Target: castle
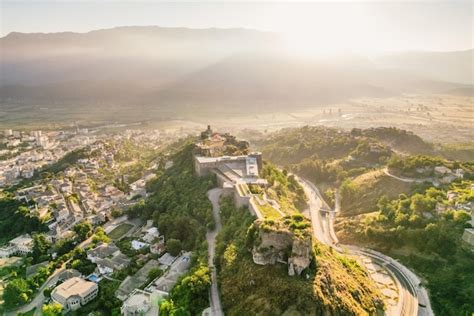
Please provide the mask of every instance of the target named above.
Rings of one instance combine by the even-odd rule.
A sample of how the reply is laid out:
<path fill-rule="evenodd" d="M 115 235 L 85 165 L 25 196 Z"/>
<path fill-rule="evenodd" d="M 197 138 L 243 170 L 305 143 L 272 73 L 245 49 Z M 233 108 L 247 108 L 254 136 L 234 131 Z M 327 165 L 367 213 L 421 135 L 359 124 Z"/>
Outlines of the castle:
<path fill-rule="evenodd" d="M 227 134 L 223 134 L 213 133 L 209 125 L 207 130 L 201 133 L 201 142 L 197 143 L 194 154 L 194 164 L 196 173 L 200 176 L 204 176 L 211 173 L 216 175 L 218 183 L 224 190 L 225 195 L 234 195 L 235 202 L 238 207 L 248 206 L 251 212 L 259 218 L 259 210 L 254 211 L 252 206 L 249 185 L 267 186 L 267 181 L 259 177 L 259 173 L 262 169 L 263 165 L 262 156 L 260 152 L 256 152 L 248 153 L 249 144 L 245 141 L 237 141 L 234 136 Z M 233 153 L 238 155 L 216 155 L 219 153 Z"/>

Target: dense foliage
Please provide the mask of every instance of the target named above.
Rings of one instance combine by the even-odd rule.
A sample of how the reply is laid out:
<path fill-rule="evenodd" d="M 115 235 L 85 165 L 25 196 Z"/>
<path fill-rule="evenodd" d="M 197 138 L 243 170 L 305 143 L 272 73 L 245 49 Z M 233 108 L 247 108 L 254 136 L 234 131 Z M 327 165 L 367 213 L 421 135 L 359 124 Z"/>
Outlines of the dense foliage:
<path fill-rule="evenodd" d="M 268 181 L 268 186 L 263 191 L 267 194 L 268 198 L 276 200 L 283 211 L 288 214 L 291 214 L 306 207 L 306 195 L 301 185 L 299 184 L 294 175 L 289 175 L 287 170 L 280 170 L 270 163 L 264 163 L 260 176 Z"/>
<path fill-rule="evenodd" d="M 205 308 L 209 306 L 209 298 L 208 294 L 211 284 L 211 280 L 209 268 L 201 264 L 182 277 L 180 279 L 171 292 L 169 298 L 160 304 L 160 315 L 200 315 Z"/>
<path fill-rule="evenodd" d="M 116 296 L 115 293 L 119 286 L 120 286 L 120 282 L 104 279 L 99 284 L 99 289 L 98 296 L 92 301 L 78 310 L 70 313 L 73 316 L 88 315 L 93 312 L 98 313 L 103 316 L 120 315 L 120 307 L 122 303 Z"/>
<path fill-rule="evenodd" d="M 435 312 L 441 315 L 470 315 L 474 310 L 472 302 L 474 278 L 472 263 L 473 254 L 465 249 L 461 241 L 461 236 L 470 217 L 465 211 L 474 202 L 470 184 L 474 177 L 474 162 L 472 158 L 472 143 L 446 146 L 428 144 L 412 133 L 394 128 L 353 129 L 349 132 L 320 127 L 304 127 L 283 130 L 255 142 L 267 157 L 276 163 L 289 165 L 289 170 L 317 184 L 329 202 L 334 202 L 336 187 L 342 197 L 341 208 L 344 217 L 336 227 L 341 242 L 352 243 L 356 242 L 379 250 L 402 260 L 426 279 Z M 448 201 L 447 191 L 453 191 L 458 195 L 455 201 Z M 450 168 L 445 172 L 442 168 L 435 170 L 439 166 Z M 408 178 L 400 180 L 392 175 Z M 461 160 L 451 162 L 445 158 Z M 433 182 L 441 188 L 435 189 Z"/>
<path fill-rule="evenodd" d="M 349 132 L 323 127 L 311 127 L 307 126 L 302 128 L 285 129 L 270 136 L 263 140 L 256 141 L 257 145 L 272 162 L 282 165 L 288 165 L 290 170 L 314 182 L 339 183 L 348 177 L 356 176 L 371 168 L 381 165 L 392 156 L 392 150 L 376 139 L 365 135 L 363 130 Z"/>
<path fill-rule="evenodd" d="M 474 270 L 472 266 L 474 255 L 462 246 L 461 236 L 468 220 L 470 220 L 470 214 L 463 210 L 456 210 L 456 205 L 448 201 L 445 190 L 428 187 L 408 196 L 401 194 L 398 199 L 391 200 L 383 196 L 377 205 L 379 211 L 373 215 L 367 216 L 364 221 L 346 221 L 340 224 L 342 230 L 339 236 L 342 240 L 357 240 L 380 250 L 395 257 L 399 257 L 425 277 L 435 311 L 441 315 L 470 315 L 474 310 L 472 299 L 474 292 Z M 449 189 L 458 194 L 457 203 L 469 203 L 474 201 L 474 195 L 470 189 L 470 181 L 453 183 Z M 435 211 L 437 205 L 444 205 L 445 210 L 439 213 Z"/>
<path fill-rule="evenodd" d="M 474 170 L 474 162 L 466 162 L 448 161 L 439 157 L 426 156 L 420 155 L 415 155 L 413 156 L 393 156 L 388 163 L 389 169 L 393 172 L 404 176 L 413 177 L 433 177 L 435 174 L 434 168 L 438 166 L 443 166 L 452 169 L 461 169 L 468 173 L 464 176 L 467 178 L 473 178 L 471 174 Z"/>
<path fill-rule="evenodd" d="M 4 197 L 0 195 L 0 244 L 16 237 L 19 235 L 26 233 L 46 231 L 47 227 L 41 221 L 38 214 L 30 211 L 26 204 L 15 199 L 7 193 Z"/>
<path fill-rule="evenodd" d="M 141 201 L 133 207 L 128 210 L 128 214 L 131 218 L 136 217 L 140 217 L 144 219 L 153 219 L 160 232 L 165 236 L 166 240 L 173 239 L 179 240 L 182 244 L 182 248 L 186 250 L 194 250 L 204 239 L 207 225 L 213 223 L 212 211 L 212 206 L 206 195 L 208 190 L 215 186 L 215 179 L 208 177 L 201 178 L 196 175 L 194 169 L 192 154 L 193 145 L 188 143 L 178 150 L 171 158 L 174 162 L 173 166 L 166 171 L 148 185 L 149 190 L 154 193 L 145 201 Z"/>
<path fill-rule="evenodd" d="M 334 255 L 328 248 L 318 245 L 315 249 L 315 259 L 316 265 L 312 264 L 308 272 L 309 279 L 302 277 L 288 276 L 287 267 L 281 264 L 262 266 L 254 264 L 249 250 L 252 246 L 252 239 L 248 235 L 249 228 L 254 219 L 246 209 L 237 209 L 230 199 L 223 199 L 221 203 L 221 212 L 224 226 L 218 236 L 218 243 L 216 249 L 218 274 L 220 282 L 220 287 L 225 313 L 232 315 L 260 314 L 265 315 L 285 314 L 314 314 L 318 315 L 327 314 L 339 315 L 344 314 L 374 314 L 377 310 L 381 310 L 381 304 L 377 292 L 364 271 L 358 264 L 344 256 Z M 296 215 L 287 218 L 290 226 L 294 224 L 296 230 L 300 224 L 305 224 L 301 217 Z"/>
<path fill-rule="evenodd" d="M 257 142 L 258 146 L 270 161 L 283 165 L 293 164 L 298 163 L 307 158 L 312 158 L 324 160 L 327 159 L 336 159 L 343 158 L 358 146 L 359 142 L 352 136 L 348 133 L 342 133 L 335 129 L 320 127 L 312 127 L 306 126 L 302 128 L 288 128 L 272 134 Z"/>

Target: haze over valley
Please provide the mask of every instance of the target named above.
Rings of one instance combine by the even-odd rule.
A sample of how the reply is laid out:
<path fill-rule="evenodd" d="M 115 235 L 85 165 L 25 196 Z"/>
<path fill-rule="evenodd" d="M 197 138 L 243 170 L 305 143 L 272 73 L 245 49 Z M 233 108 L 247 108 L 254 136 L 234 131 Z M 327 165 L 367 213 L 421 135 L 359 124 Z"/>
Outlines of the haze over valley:
<path fill-rule="evenodd" d="M 83 124 L 118 121 L 123 122 L 182 119 L 203 122 L 211 116 L 213 120 L 235 117 L 273 113 L 289 113 L 320 110 L 326 107 L 341 108 L 345 113 L 351 109 L 347 104 L 356 99 L 386 99 L 407 96 L 412 97 L 438 95 L 463 102 L 472 96 L 473 50 L 450 52 L 408 52 L 367 55 L 341 54 L 300 57 L 291 52 L 279 34 L 245 29 L 196 29 L 147 26 L 143 27 L 120 27 L 81 33 L 11 33 L 0 39 L 1 58 L 0 89 L 1 122 L 9 125 L 22 123 L 33 124 L 45 119 L 53 123 L 69 124 L 77 121 Z"/>
<path fill-rule="evenodd" d="M 74 315 L 105 316 L 249 315 L 316 316 L 362 315 L 371 316 L 474 316 L 474 89 L 473 4 L 469 1 L 327 1 L 289 2 L 120 0 L 0 1 L 0 316 L 53 316 Z"/>

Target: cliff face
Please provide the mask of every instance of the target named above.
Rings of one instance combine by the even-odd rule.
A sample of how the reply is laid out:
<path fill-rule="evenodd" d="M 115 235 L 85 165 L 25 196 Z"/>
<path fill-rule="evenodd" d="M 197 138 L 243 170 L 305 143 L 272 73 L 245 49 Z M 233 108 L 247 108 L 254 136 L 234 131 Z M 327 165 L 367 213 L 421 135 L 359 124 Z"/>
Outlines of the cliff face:
<path fill-rule="evenodd" d="M 309 232 L 307 224 L 304 219 L 288 217 L 283 219 L 282 221 L 264 220 L 255 221 L 251 229 L 253 241 L 252 257 L 254 262 L 261 265 L 274 264 L 278 262 L 288 264 L 288 275 L 300 275 L 304 269 L 308 268 L 313 258 L 311 234 Z"/>
<path fill-rule="evenodd" d="M 220 287 L 222 302 L 227 315 L 290 315 L 294 316 L 313 315 L 329 316 L 344 315 L 383 315 L 383 306 L 381 296 L 363 268 L 351 259 L 332 251 L 316 241 L 311 246 L 311 233 L 309 223 L 298 215 L 277 220 L 254 220 L 245 208 L 237 208 L 229 199 L 227 206 L 222 204 L 223 227 L 217 238 L 218 242 L 216 249 L 217 258 L 216 265 L 220 279 Z M 295 274 L 301 273 L 301 277 L 288 275 L 292 266 Z M 290 263 L 288 265 L 276 263 L 280 260 Z M 252 254 L 247 250 L 252 248 Z"/>

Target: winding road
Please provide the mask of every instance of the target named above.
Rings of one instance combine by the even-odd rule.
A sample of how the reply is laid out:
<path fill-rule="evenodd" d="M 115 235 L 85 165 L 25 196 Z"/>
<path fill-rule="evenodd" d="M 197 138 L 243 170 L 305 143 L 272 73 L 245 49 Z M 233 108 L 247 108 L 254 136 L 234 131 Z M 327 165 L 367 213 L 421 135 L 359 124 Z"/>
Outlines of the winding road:
<path fill-rule="evenodd" d="M 421 286 L 421 282 L 417 276 L 407 268 L 394 259 L 375 251 L 350 245 L 340 245 L 334 230 L 334 222 L 336 213 L 340 211 L 340 199 L 339 192 L 336 192 L 335 210 L 331 210 L 325 202 L 316 186 L 312 183 L 302 178 L 298 178 L 309 200 L 308 202 L 313 231 L 314 235 L 316 239 L 340 252 L 347 251 L 353 255 L 369 257 L 375 262 L 382 267 L 391 275 L 397 279 L 399 290 L 399 300 L 396 315 L 405 316 L 420 315 L 418 316 L 434 315 L 430 305 L 429 297 L 425 288 Z"/>
<path fill-rule="evenodd" d="M 384 168 L 383 170 L 384 174 L 397 180 L 407 183 L 416 183 L 431 182 L 434 180 L 431 178 L 426 178 L 418 179 L 403 177 L 397 176 L 391 173 L 390 172 L 388 168 Z"/>
<path fill-rule="evenodd" d="M 217 273 L 216 269 L 214 265 L 215 249 L 216 245 L 216 237 L 221 228 L 220 210 L 219 199 L 223 190 L 219 188 L 215 188 L 208 191 L 208 197 L 212 204 L 213 210 L 213 215 L 215 222 L 215 227 L 212 231 L 208 231 L 206 235 L 208 246 L 208 265 L 211 272 L 211 283 L 210 295 L 211 315 L 216 316 L 222 316 L 224 315 L 219 294 L 218 284 L 217 279 Z"/>

